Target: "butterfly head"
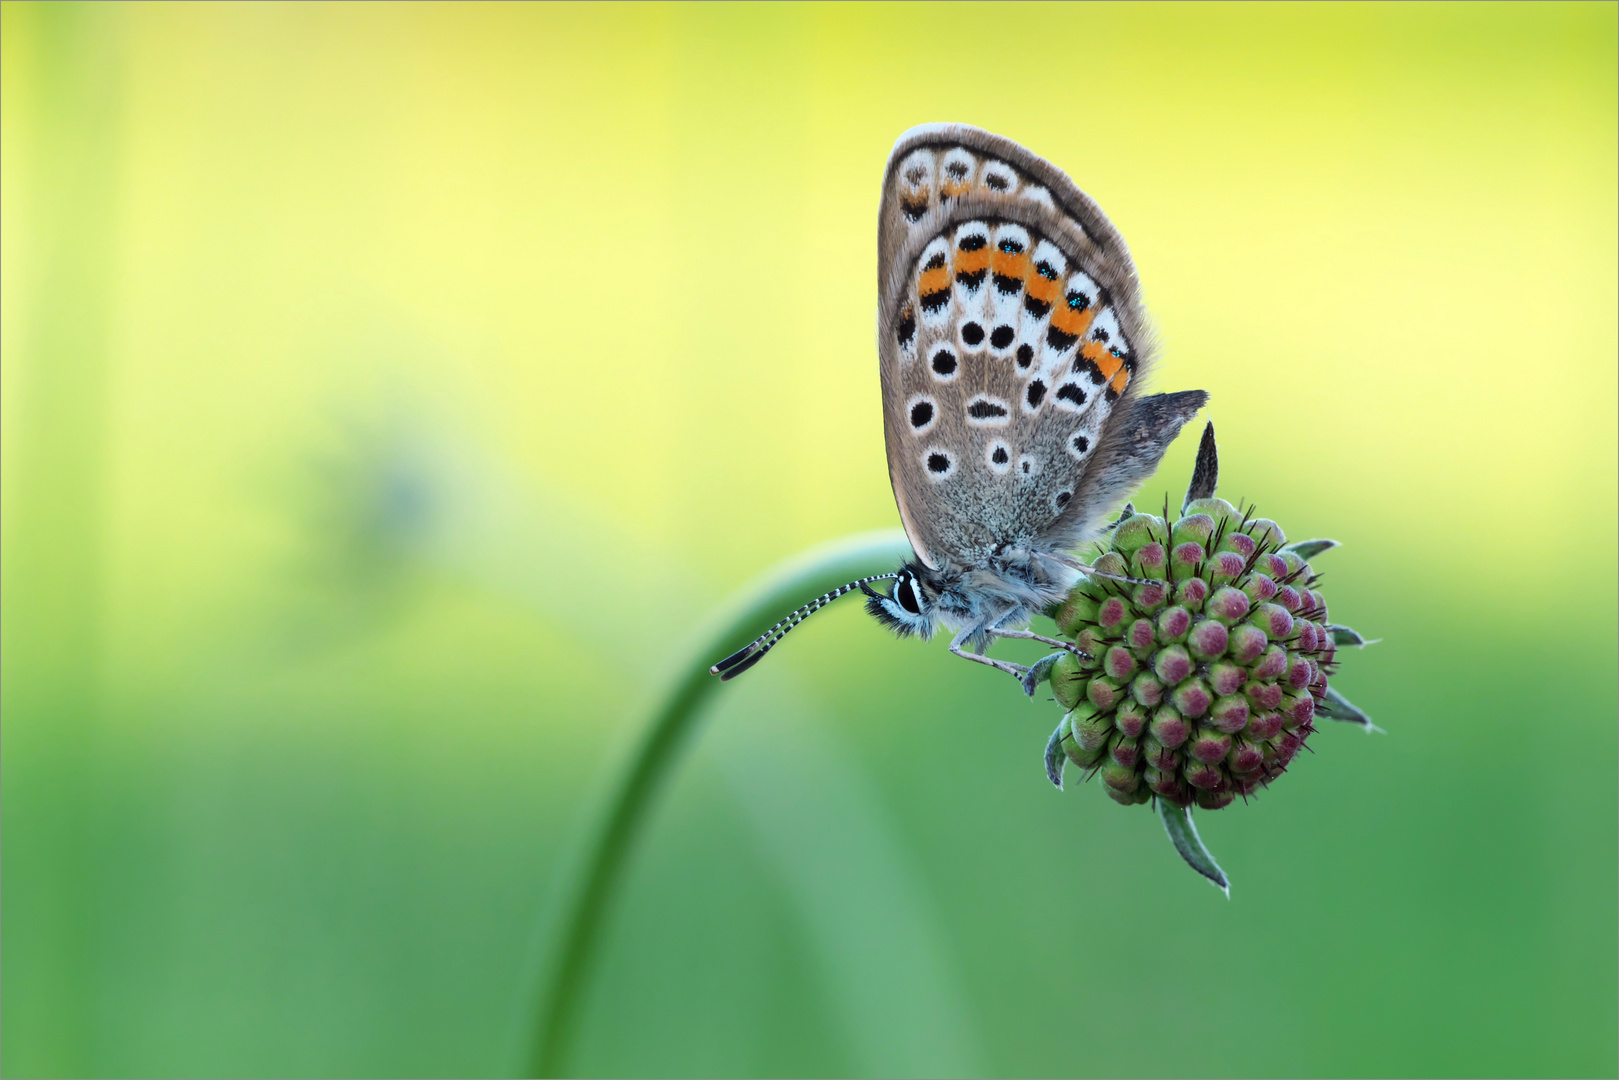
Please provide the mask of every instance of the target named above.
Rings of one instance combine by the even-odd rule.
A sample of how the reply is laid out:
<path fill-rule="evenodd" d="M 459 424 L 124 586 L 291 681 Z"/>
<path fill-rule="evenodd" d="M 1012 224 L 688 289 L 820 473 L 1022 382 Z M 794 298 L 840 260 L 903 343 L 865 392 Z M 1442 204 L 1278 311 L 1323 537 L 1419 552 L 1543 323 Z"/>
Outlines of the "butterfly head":
<path fill-rule="evenodd" d="M 926 639 L 931 638 L 938 624 L 938 606 L 939 592 L 932 580 L 932 575 L 920 563 L 908 562 L 898 571 L 890 592 L 885 594 L 867 586 L 861 586 L 867 597 L 866 608 L 872 616 L 901 636 L 916 636 Z"/>

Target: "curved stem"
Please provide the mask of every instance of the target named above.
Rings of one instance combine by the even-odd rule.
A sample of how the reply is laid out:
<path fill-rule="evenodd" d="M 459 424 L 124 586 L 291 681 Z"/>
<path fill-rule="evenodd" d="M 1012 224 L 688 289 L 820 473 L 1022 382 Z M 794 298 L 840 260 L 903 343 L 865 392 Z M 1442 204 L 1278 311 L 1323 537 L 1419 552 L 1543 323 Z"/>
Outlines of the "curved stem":
<path fill-rule="evenodd" d="M 601 934 L 630 853 L 657 794 L 674 769 L 680 752 L 696 725 L 703 703 L 722 683 L 708 672 L 709 665 L 750 641 L 760 630 L 805 600 L 854 579 L 894 568 L 913 553 L 899 529 L 855 535 L 813 548 L 773 568 L 739 593 L 720 618 L 696 636 L 698 650 L 656 707 L 615 788 L 564 913 L 559 938 L 538 1005 L 528 1075 L 567 1076 L 583 1002 Z"/>

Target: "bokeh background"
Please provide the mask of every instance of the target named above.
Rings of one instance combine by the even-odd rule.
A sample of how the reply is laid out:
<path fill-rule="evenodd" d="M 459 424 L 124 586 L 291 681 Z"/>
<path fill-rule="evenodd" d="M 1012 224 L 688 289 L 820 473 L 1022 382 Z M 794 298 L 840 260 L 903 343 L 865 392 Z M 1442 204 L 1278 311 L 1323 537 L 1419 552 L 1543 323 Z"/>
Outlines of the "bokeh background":
<path fill-rule="evenodd" d="M 1322 558 L 1334 616 L 1379 639 L 1334 680 L 1389 731 L 1324 730 L 1311 757 L 1259 801 L 1199 819 L 1235 884 L 1229 903 L 1180 864 L 1148 809 L 1120 809 L 1093 786 L 1055 793 L 1039 764 L 1057 710 L 932 647 L 893 641 L 852 604 L 820 616 L 746 679 L 727 685 L 638 848 L 589 999 L 575 1068 L 593 1074 L 1613 1075 L 1616 1065 L 1616 5 L 1338 6 L 53 6 L 3 5 L 3 155 L 4 1070 L 8 1074 L 501 1074 L 521 1069 L 558 906 L 603 791 L 709 615 L 743 582 L 810 543 L 897 522 L 884 468 L 873 332 L 876 204 L 888 147 L 914 123 L 960 119 L 1012 136 L 1069 170 L 1129 239 L 1164 343 L 1158 388 L 1209 388 L 1223 445 L 1223 494 L 1253 499 L 1296 537 L 1331 535 L 1346 546 Z M 1181 440 L 1145 497 L 1184 490 L 1193 440 Z"/>

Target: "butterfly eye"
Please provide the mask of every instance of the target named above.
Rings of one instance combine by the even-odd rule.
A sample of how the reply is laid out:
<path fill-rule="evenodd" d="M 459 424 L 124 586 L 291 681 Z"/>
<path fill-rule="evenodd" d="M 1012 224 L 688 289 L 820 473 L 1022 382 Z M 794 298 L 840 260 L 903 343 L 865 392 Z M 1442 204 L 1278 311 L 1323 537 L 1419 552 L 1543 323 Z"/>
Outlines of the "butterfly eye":
<path fill-rule="evenodd" d="M 912 614 L 920 614 L 920 603 L 911 577 L 908 575 L 900 577 L 895 586 L 894 597 L 904 609 Z"/>

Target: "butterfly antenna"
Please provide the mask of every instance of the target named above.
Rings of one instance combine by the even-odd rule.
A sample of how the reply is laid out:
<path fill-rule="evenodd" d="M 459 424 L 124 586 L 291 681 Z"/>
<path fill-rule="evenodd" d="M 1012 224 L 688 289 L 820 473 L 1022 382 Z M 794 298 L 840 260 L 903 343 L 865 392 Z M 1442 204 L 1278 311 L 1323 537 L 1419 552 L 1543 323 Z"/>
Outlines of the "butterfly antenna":
<path fill-rule="evenodd" d="M 752 667 L 789 632 L 812 614 L 844 595 L 857 589 L 870 594 L 870 582 L 897 578 L 899 571 L 862 578 L 840 586 L 799 607 L 749 644 L 711 667 L 710 674 L 719 675 L 722 681 L 728 681 Z"/>

